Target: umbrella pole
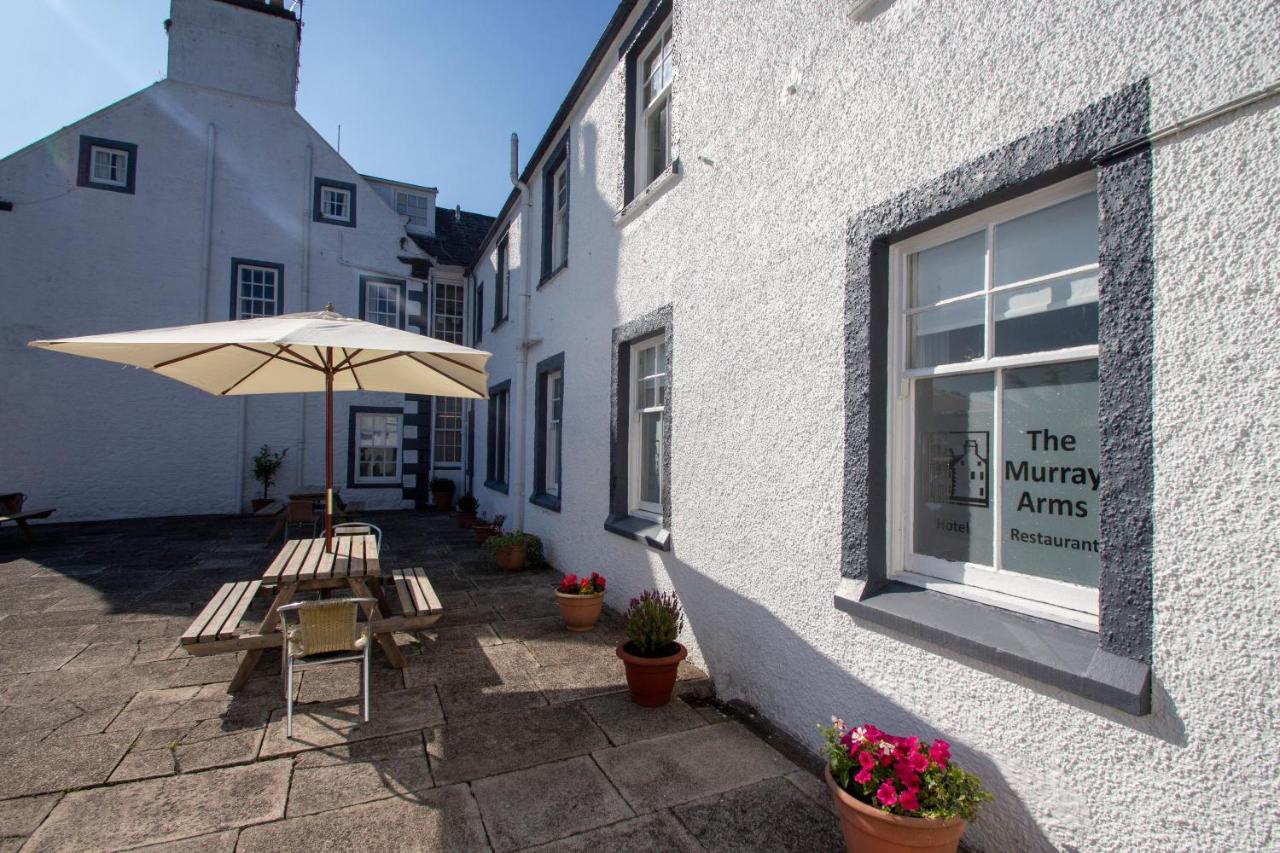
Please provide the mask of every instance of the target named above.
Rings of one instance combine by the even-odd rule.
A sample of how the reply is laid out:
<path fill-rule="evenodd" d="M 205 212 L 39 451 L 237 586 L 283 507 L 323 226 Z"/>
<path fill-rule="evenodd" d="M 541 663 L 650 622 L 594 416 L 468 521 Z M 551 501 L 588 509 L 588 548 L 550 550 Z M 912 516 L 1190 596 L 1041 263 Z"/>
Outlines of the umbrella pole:
<path fill-rule="evenodd" d="M 333 536 L 332 519 L 333 497 L 333 376 L 331 371 L 326 371 L 326 483 L 325 506 L 325 547 L 328 552 L 333 553 Z M 332 352 L 330 349 L 327 360 L 330 368 L 332 364 Z"/>

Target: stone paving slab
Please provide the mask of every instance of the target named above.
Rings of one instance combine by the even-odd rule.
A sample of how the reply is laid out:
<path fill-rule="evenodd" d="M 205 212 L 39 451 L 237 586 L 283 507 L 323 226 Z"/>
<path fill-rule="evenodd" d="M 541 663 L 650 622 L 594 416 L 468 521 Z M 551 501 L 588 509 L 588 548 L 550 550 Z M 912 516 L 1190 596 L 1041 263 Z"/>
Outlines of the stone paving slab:
<path fill-rule="evenodd" d="M 706 720 L 681 699 L 676 697 L 666 706 L 659 708 L 646 708 L 635 704 L 628 693 L 615 693 L 584 700 L 582 706 L 604 733 L 612 744 L 616 746 L 639 740 L 657 737 L 691 729 L 706 725 Z"/>
<path fill-rule="evenodd" d="M 592 755 L 628 803 L 638 812 L 650 811 L 698 799 L 769 778 L 793 772 L 799 769 L 737 722 L 727 722 L 597 752 Z"/>
<path fill-rule="evenodd" d="M 450 723 L 432 730 L 426 738 L 434 776 L 441 784 L 475 779 L 590 752 L 608 745 L 607 739 L 586 713 L 577 707 L 554 706 L 528 709 L 508 715 L 499 720 L 487 719 Z"/>
<path fill-rule="evenodd" d="M 430 727 L 445 721 L 440 702 L 433 688 L 426 686 L 372 696 L 370 722 L 361 723 L 359 701 L 295 705 L 293 720 L 293 739 L 287 738 L 284 708 L 273 711 L 260 754 L 263 758 L 298 752 Z"/>
<path fill-rule="evenodd" d="M 426 756 L 419 747 L 419 754 L 367 762 L 351 762 L 312 767 L 295 767 L 289 794 L 286 816 L 294 817 L 381 799 L 391 795 L 414 800 L 413 794 L 432 788 L 434 784 Z"/>
<path fill-rule="evenodd" d="M 14 748 L 0 752 L 0 800 L 22 796 L 81 788 L 105 782 L 130 746 L 132 738 L 128 736 L 102 734 L 43 742 L 23 741 Z"/>
<path fill-rule="evenodd" d="M 138 848 L 133 848 L 140 853 L 232 853 L 235 848 L 238 830 L 230 830 L 223 832 Z"/>
<path fill-rule="evenodd" d="M 350 853 L 354 851 L 378 851 L 388 853 L 431 853 L 435 851 L 488 851 L 485 832 L 475 800 L 464 784 L 422 792 L 412 798 L 392 798 L 248 828 L 240 832 L 237 853 L 279 853 L 283 851 L 306 851 L 310 853 Z"/>
<path fill-rule="evenodd" d="M 527 849 L 531 853 L 601 853 L 605 851 L 626 851 L 630 853 L 701 853 L 704 849 L 676 819 L 665 811 L 627 820 L 557 841 Z"/>
<path fill-rule="evenodd" d="M 113 851 L 146 844 L 197 836 L 276 819 L 284 815 L 290 767 L 289 761 L 274 761 L 254 765 L 124 784 L 68 794 L 31 838 L 26 849 L 30 851 Z"/>
<path fill-rule="evenodd" d="M 495 851 L 502 853 L 569 836 L 630 817 L 634 814 L 589 756 L 583 756 L 475 781 L 471 786 Z"/>
<path fill-rule="evenodd" d="M 0 801 L 0 837 L 25 836 L 32 834 L 61 798 L 60 794 L 45 795 Z"/>
<path fill-rule="evenodd" d="M 839 850 L 843 848 L 843 839 L 835 816 L 823 810 L 784 778 L 774 778 L 674 808 L 674 813 L 704 848 L 712 853 L 790 853 L 797 850 Z"/>

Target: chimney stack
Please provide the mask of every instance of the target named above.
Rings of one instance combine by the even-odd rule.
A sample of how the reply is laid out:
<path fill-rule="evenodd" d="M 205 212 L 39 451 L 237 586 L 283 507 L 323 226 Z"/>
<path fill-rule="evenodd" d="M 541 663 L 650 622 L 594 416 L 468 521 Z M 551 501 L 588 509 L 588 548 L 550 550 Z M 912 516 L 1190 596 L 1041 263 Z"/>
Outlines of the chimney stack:
<path fill-rule="evenodd" d="M 168 25 L 168 79 L 295 106 L 299 54 L 300 24 L 294 13 L 286 9 L 283 0 L 172 0 Z"/>

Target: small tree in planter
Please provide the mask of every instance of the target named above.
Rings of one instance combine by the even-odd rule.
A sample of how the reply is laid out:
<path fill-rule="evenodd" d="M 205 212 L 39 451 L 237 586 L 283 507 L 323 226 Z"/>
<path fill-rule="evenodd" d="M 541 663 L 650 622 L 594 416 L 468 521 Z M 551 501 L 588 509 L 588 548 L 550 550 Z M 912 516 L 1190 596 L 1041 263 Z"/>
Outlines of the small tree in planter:
<path fill-rule="evenodd" d="M 448 511 L 452 503 L 452 497 L 455 491 L 456 487 L 452 480 L 444 477 L 435 477 L 430 480 L 429 488 L 431 492 L 435 508 L 444 511 Z"/>
<path fill-rule="evenodd" d="M 851 729 L 834 716 L 830 727 L 818 726 L 827 740 L 822 751 L 828 762 L 825 777 L 834 799 L 849 853 L 867 849 L 905 853 L 922 850 L 955 851 L 969 821 L 976 819 L 978 806 L 992 797 L 982 787 L 980 779 L 951 762 L 949 743 L 940 739 L 927 743 L 914 736 L 905 738 L 889 735 L 870 724 Z"/>
<path fill-rule="evenodd" d="M 269 445 L 264 444 L 253 458 L 253 476 L 263 487 L 263 498 L 251 500 L 251 504 L 255 512 L 270 504 L 269 491 L 274 482 L 275 478 L 287 455 L 287 448 L 278 453 L 273 453 Z"/>
<path fill-rule="evenodd" d="M 484 544 L 485 549 L 494 556 L 497 566 L 506 571 L 521 571 L 528 562 L 538 563 L 541 559 L 541 540 L 535 535 L 516 531 L 506 534 L 497 534 L 488 539 Z"/>
<path fill-rule="evenodd" d="M 676 640 L 683 627 L 682 611 L 676 594 L 645 590 L 638 598 L 632 599 L 625 615 L 628 639 L 617 645 L 616 654 L 625 664 L 627 682 L 633 701 L 640 706 L 659 707 L 669 703 L 677 677 L 679 664 L 687 655 L 687 649 Z"/>
<path fill-rule="evenodd" d="M 579 578 L 574 574 L 567 574 L 561 581 L 556 591 L 560 613 L 567 629 L 572 632 L 584 632 L 593 630 L 601 614 L 606 586 L 606 579 L 594 571 L 589 578 Z"/>
<path fill-rule="evenodd" d="M 479 506 L 476 498 L 468 492 L 460 498 L 457 503 L 457 519 L 460 528 L 471 528 L 476 520 L 476 514 Z"/>

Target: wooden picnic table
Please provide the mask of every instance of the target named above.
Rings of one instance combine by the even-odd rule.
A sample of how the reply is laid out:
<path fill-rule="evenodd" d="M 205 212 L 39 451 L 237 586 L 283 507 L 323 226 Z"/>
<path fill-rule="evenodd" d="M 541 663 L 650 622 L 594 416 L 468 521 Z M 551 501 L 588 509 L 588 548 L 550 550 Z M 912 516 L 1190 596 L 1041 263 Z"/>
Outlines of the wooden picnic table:
<path fill-rule="evenodd" d="M 281 645 L 278 608 L 293 602 L 299 593 L 320 591 L 323 596 L 335 589 L 349 589 L 355 597 L 375 599 L 363 607 L 372 632 L 393 667 L 404 668 L 404 659 L 392 636 L 395 631 L 419 629 L 440 619 L 442 606 L 421 569 L 398 570 L 389 577 L 398 591 L 401 614 L 394 615 L 384 589 L 377 539 L 372 533 L 334 537 L 334 552 L 326 552 L 323 538 L 289 539 L 259 580 L 224 584 L 180 639 L 189 654 L 201 655 L 243 650 L 247 652 L 229 686 L 229 692 L 235 692 L 246 682 L 266 648 Z M 275 590 L 269 609 L 255 632 L 241 633 L 237 628 L 253 597 L 263 591 Z"/>

